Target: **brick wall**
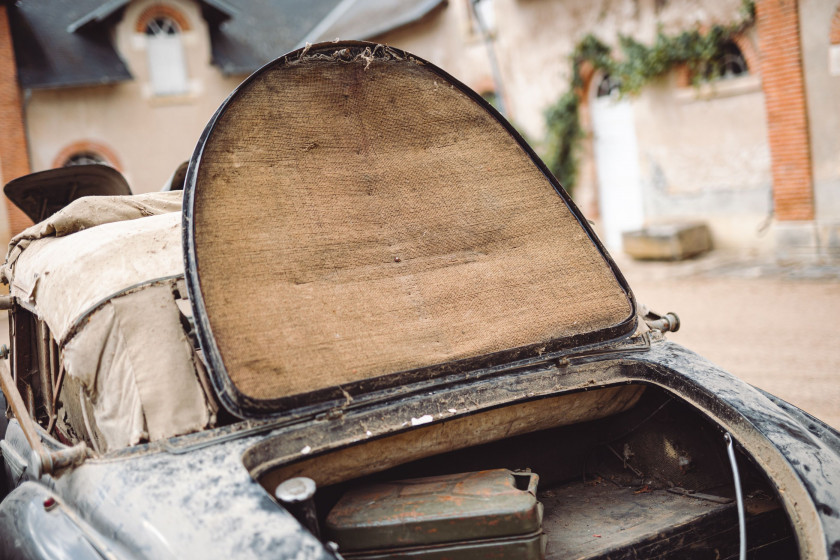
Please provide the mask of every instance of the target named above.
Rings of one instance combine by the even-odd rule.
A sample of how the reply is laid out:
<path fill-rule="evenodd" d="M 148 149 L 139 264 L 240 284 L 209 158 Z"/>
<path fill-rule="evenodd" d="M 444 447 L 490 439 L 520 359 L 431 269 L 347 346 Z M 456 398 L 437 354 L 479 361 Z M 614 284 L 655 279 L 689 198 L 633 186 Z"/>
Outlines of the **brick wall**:
<path fill-rule="evenodd" d="M 0 132 L 0 183 L 4 185 L 14 178 L 30 173 L 30 167 L 21 99 L 21 94 L 18 83 L 7 9 L 5 3 L 0 3 Z M 3 195 L 7 210 L 11 236 L 30 226 L 32 221 Z"/>
<path fill-rule="evenodd" d="M 814 204 L 809 137 L 801 54 L 798 9 L 797 0 L 759 0 L 756 5 L 758 40 L 761 57 L 761 70 L 766 106 L 770 152 L 772 160 L 773 193 L 776 220 L 783 221 L 810 220 L 814 219 Z"/>

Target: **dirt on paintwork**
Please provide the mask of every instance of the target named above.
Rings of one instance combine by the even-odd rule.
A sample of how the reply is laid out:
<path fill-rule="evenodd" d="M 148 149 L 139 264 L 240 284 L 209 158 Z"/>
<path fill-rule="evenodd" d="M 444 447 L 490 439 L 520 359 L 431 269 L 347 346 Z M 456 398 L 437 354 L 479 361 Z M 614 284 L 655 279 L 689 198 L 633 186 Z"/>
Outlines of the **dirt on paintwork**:
<path fill-rule="evenodd" d="M 713 253 L 699 259 L 674 263 L 637 262 L 616 254 L 617 265 L 624 273 L 639 302 L 658 312 L 677 312 L 681 321 L 680 332 L 667 334 L 668 339 L 687 347 L 751 384 L 759 387 L 799 407 L 840 430 L 840 284 L 840 265 L 820 263 L 780 264 L 768 261 L 744 260 L 729 255 Z"/>

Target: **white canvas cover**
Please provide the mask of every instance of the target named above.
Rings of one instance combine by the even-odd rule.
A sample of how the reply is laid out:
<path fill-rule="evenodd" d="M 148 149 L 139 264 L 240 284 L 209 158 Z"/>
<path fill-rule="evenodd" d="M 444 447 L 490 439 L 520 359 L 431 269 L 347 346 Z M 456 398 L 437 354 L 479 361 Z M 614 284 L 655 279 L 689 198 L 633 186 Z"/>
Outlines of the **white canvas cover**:
<path fill-rule="evenodd" d="M 150 279 L 183 274 L 182 256 L 180 252 L 180 193 L 176 191 L 124 197 L 87 197 L 79 199 L 46 220 L 26 229 L 11 240 L 3 272 L 10 284 L 10 291 L 24 305 L 35 305 L 40 318 L 46 321 L 56 340 L 63 343 L 74 321 L 95 304 L 121 290 Z"/>
<path fill-rule="evenodd" d="M 11 295 L 46 323 L 59 345 L 66 374 L 81 382 L 93 407 L 95 422 L 110 449 L 199 430 L 211 421 L 207 398 L 197 376 L 194 353 L 181 325 L 177 284 L 183 274 L 181 242 L 181 191 L 120 197 L 92 197 L 79 199 L 48 219 L 27 229 L 12 240 L 2 272 L 9 281 Z"/>

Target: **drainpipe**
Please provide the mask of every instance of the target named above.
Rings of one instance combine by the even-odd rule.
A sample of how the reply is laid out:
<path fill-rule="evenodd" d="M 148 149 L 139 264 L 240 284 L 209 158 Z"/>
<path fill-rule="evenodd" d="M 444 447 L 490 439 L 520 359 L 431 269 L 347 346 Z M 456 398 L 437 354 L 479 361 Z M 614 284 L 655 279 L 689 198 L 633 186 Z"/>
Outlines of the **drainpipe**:
<path fill-rule="evenodd" d="M 493 39 L 491 35 L 488 31 L 479 10 L 477 8 L 477 4 L 482 0 L 470 0 L 470 5 L 484 43 L 487 50 L 488 58 L 491 69 L 492 77 L 497 94 L 497 110 L 506 118 L 508 117 L 504 99 L 505 98 L 500 71 L 493 44 Z"/>

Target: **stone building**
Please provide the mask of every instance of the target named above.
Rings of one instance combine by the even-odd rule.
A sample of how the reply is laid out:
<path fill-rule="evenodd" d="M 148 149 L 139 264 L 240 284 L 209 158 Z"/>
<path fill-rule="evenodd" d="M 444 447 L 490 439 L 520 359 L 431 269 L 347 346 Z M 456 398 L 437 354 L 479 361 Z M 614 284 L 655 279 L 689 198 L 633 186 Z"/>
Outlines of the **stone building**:
<path fill-rule="evenodd" d="M 368 39 L 404 48 L 432 61 L 480 93 L 503 102 L 508 118 L 539 148 L 545 133 L 545 112 L 568 88 L 572 77 L 569 57 L 579 42 L 590 33 L 617 51 L 620 35 L 650 44 L 662 33 L 731 24 L 744 18 L 742 0 L 480 0 L 476 5 L 469 0 L 317 0 L 313 2 L 237 0 L 52 0 L 47 3 L 22 0 L 0 7 L 0 118 L 5 132 L 0 143 L 0 171 L 4 183 L 22 173 L 91 159 L 108 162 L 123 171 L 136 193 L 158 189 L 190 152 L 212 112 L 243 77 L 270 59 L 307 42 L 336 39 Z M 574 196 L 586 215 L 598 219 L 602 238 L 612 250 L 619 250 L 621 231 L 651 224 L 699 220 L 710 225 L 716 247 L 788 258 L 840 258 L 840 41 L 840 2 L 836 0 L 757 0 L 754 19 L 733 37 L 727 73 L 693 84 L 684 68 L 676 68 L 644 86 L 637 95 L 616 97 L 611 77 L 599 71 L 584 72 L 579 94 L 583 137 Z M 17 215 L 10 211 L 6 234 L 22 227 Z M 476 11 L 487 28 L 483 34 Z M 497 60 L 495 76 L 490 55 Z"/>
<path fill-rule="evenodd" d="M 601 236 L 613 251 L 620 247 L 620 231 L 651 224 L 698 220 L 709 224 L 716 246 L 752 254 L 776 255 L 784 259 L 840 259 L 840 3 L 836 0 L 757 0 L 754 20 L 733 37 L 733 51 L 726 75 L 694 85 L 683 68 L 678 68 L 645 86 L 638 95 L 615 98 L 608 76 L 595 72 L 584 75 L 580 111 L 584 131 L 579 178 L 573 195 L 588 217 L 599 217 Z M 568 87 L 572 77 L 569 58 L 578 42 L 590 33 L 617 49 L 621 34 L 651 45 L 660 31 L 666 34 L 739 22 L 749 5 L 739 0 L 480 0 L 491 3 L 493 13 L 493 46 L 499 62 L 501 87 L 510 119 L 534 142 L 545 136 L 545 111 Z M 463 30 L 467 1 L 451 2 L 433 21 L 396 30 L 380 39 L 428 57 L 482 93 L 494 84 L 485 58 L 467 33 L 460 33 L 460 50 L 453 44 L 459 19 Z"/>

